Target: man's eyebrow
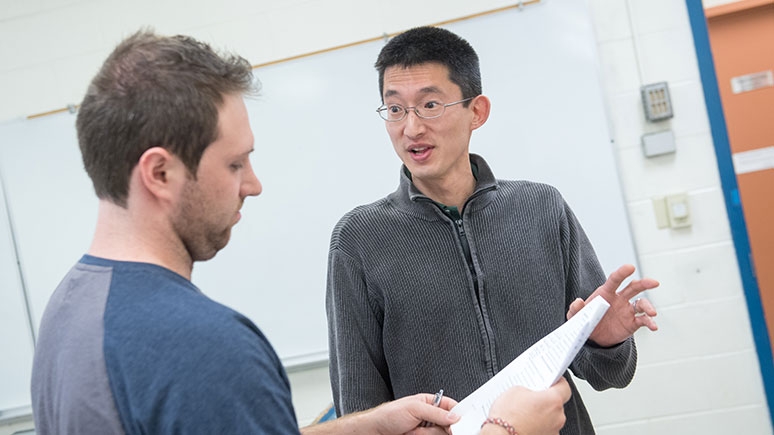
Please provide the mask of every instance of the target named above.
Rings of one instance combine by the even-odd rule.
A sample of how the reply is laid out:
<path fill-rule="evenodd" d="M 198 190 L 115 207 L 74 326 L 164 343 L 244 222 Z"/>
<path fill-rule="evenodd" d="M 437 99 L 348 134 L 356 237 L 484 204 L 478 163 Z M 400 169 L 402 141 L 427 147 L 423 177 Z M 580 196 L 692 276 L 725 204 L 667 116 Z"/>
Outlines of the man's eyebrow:
<path fill-rule="evenodd" d="M 425 87 L 421 89 L 420 88 L 420 93 L 425 94 L 438 94 L 442 93 L 441 89 L 435 86 L 428 86 L 430 87 Z"/>
<path fill-rule="evenodd" d="M 251 149 L 238 153 L 237 156 L 240 157 L 249 156 L 250 154 L 254 152 L 255 148 L 253 147 L 249 148 Z"/>
<path fill-rule="evenodd" d="M 434 86 L 429 86 L 427 87 L 421 88 L 419 91 L 420 94 L 439 94 L 443 92 L 438 87 Z M 399 94 L 399 92 L 395 90 L 387 90 L 384 95 L 385 98 L 397 95 Z"/>

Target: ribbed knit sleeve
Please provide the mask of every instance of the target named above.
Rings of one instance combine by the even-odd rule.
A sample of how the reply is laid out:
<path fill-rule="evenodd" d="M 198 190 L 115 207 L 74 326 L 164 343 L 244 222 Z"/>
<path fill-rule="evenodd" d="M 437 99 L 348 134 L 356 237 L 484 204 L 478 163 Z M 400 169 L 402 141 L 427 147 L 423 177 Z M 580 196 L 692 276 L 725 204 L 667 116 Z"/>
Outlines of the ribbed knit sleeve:
<path fill-rule="evenodd" d="M 581 226 L 569 206 L 564 202 L 561 224 L 561 236 L 566 274 L 568 305 L 577 297 L 586 298 L 605 281 L 605 277 L 592 246 Z M 613 388 L 622 388 L 628 385 L 633 378 L 636 369 L 637 353 L 633 337 L 612 348 L 602 348 L 589 344 L 583 347 L 570 367 L 575 376 L 585 380 L 597 391 Z"/>
<path fill-rule="evenodd" d="M 338 416 L 370 408 L 393 399 L 386 363 L 381 345 L 383 308 L 376 299 L 369 295 L 362 263 L 351 253 L 352 247 L 342 240 L 342 228 L 344 228 L 344 237 L 359 238 L 365 235 L 346 223 L 358 212 L 354 211 L 343 218 L 334 229 L 329 253 L 326 307 L 328 322 L 330 358 L 330 375 L 335 408 Z"/>

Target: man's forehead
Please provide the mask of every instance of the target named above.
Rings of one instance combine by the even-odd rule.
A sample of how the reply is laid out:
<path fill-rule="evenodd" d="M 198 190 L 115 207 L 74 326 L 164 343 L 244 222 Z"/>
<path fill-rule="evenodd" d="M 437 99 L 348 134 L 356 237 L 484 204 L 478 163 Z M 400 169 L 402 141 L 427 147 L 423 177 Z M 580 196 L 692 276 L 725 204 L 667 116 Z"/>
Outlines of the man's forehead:
<path fill-rule="evenodd" d="M 383 91 L 385 97 L 392 96 L 404 92 L 428 94 L 441 93 L 449 92 L 449 87 L 453 85 L 448 76 L 448 72 L 446 68 L 437 64 L 422 64 L 409 67 L 396 67 L 386 70 L 383 83 L 384 87 Z"/>

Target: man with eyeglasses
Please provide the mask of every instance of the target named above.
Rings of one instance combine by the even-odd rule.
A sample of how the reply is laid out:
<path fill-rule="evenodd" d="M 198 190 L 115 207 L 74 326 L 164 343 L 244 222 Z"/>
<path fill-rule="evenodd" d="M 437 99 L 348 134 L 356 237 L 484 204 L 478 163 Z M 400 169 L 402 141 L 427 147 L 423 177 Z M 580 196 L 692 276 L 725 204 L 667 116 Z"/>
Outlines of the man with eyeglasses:
<path fill-rule="evenodd" d="M 398 190 L 376 202 L 355 208 L 343 217 L 333 231 L 330 247 L 326 307 L 328 312 L 331 384 L 338 414 L 354 412 L 421 391 L 444 390 L 452 397 L 462 400 L 530 346 L 580 310 L 592 297 L 603 296 L 612 306 L 570 367 L 573 373 L 599 390 L 626 387 L 634 376 L 637 354 L 632 334 L 642 326 L 655 330 L 655 308 L 646 299 L 629 300 L 659 284 L 651 279 L 634 280 L 617 293 L 623 281 L 635 271 L 632 265 L 622 266 L 606 280 L 593 249 L 573 213 L 554 187 L 533 182 L 497 180 L 482 156 L 468 153 L 471 134 L 486 122 L 490 112 L 490 100 L 482 94 L 478 55 L 466 41 L 447 30 L 420 26 L 395 37 L 383 47 L 376 62 L 383 105 L 377 109 L 402 165 Z M 574 392 L 564 409 L 568 420 L 561 434 L 594 434 L 593 424 L 568 373 L 564 374 Z"/>

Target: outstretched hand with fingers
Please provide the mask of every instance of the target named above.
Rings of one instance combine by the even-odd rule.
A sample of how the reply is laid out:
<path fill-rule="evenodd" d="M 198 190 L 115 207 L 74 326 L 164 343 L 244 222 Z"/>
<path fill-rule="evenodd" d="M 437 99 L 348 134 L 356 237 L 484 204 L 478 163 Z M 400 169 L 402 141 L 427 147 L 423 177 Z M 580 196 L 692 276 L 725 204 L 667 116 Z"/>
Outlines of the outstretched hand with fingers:
<path fill-rule="evenodd" d="M 585 301 L 579 298 L 572 302 L 567 313 L 567 319 L 571 318 L 596 296 L 602 296 L 611 306 L 588 339 L 601 347 L 608 347 L 617 345 L 633 335 L 635 331 L 642 327 L 646 327 L 652 331 L 659 329 L 653 319 L 658 314 L 648 299 L 637 297 L 642 292 L 656 287 L 660 284 L 655 280 L 648 278 L 633 280 L 625 287 L 619 291 L 617 291 L 625 279 L 632 275 L 635 269 L 633 265 L 623 265 L 611 274 L 603 285 L 597 288 Z"/>

